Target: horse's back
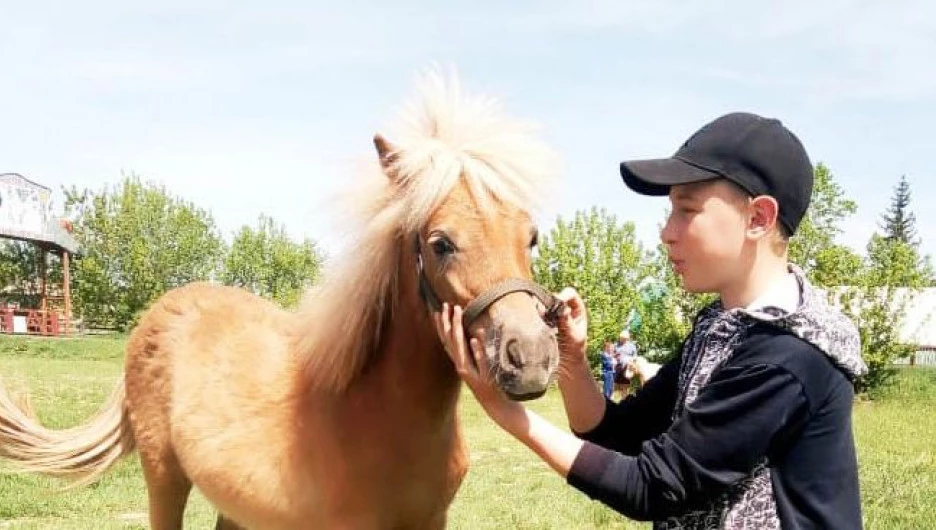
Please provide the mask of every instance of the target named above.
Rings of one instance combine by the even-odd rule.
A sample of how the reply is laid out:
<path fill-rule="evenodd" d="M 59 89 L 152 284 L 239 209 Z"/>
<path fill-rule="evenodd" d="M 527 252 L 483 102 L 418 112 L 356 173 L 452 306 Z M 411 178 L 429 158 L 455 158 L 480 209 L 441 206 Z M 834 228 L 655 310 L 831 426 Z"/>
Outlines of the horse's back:
<path fill-rule="evenodd" d="M 281 486 L 283 461 L 289 458 L 288 445 L 292 433 L 297 361 L 292 352 L 292 315 L 267 300 L 240 289 L 197 282 L 165 293 L 143 316 L 130 337 L 127 355 L 128 398 L 136 403 L 138 431 L 145 430 L 141 446 L 149 439 L 161 447 L 152 447 L 152 453 L 171 451 L 190 480 L 219 506 L 247 502 L 246 493 L 276 495 Z"/>
<path fill-rule="evenodd" d="M 172 368 L 169 372 L 175 377 L 184 377 L 189 374 L 200 378 L 194 383 L 205 383 L 210 374 L 231 374 L 252 360 L 274 361 L 285 358 L 290 341 L 290 315 L 275 304 L 242 289 L 199 282 L 174 289 L 164 294 L 144 313 L 130 337 L 127 354 L 128 366 L 141 361 L 163 363 Z M 252 347 L 262 343 L 267 349 Z M 262 371 L 250 371 L 256 375 L 262 375 Z"/>

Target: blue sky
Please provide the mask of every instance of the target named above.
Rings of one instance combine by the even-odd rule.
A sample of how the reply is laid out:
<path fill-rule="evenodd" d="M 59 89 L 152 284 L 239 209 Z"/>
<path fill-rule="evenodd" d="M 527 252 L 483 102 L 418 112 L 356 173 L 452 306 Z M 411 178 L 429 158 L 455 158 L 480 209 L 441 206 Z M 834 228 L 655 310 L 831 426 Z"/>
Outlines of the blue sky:
<path fill-rule="evenodd" d="M 883 2 L 841 0 L 772 2 L 544 1 L 437 3 L 393 2 L 238 2 L 169 0 L 137 6 L 130 2 L 88 0 L 84 2 L 6 2 L 2 8 L 0 108 L 0 172 L 17 172 L 57 190 L 63 185 L 97 189 L 120 180 L 122 172 L 134 172 L 211 211 L 225 235 L 267 213 L 286 225 L 293 236 L 310 236 L 332 249 L 341 242 L 331 234 L 333 215 L 326 210 L 329 194 L 353 177 L 348 163 L 371 152 L 370 136 L 393 122 L 396 107 L 407 97 L 416 75 L 433 63 L 457 66 L 465 87 L 502 97 L 509 112 L 539 123 L 546 138 L 563 158 L 561 187 L 540 217 L 547 228 L 555 217 L 597 205 L 636 223 L 641 240 L 654 245 L 666 201 L 638 197 L 625 190 L 616 171 L 620 159 L 668 156 L 699 126 L 723 113 L 740 109 L 780 118 L 802 139 L 814 162 L 825 162 L 860 210 L 846 224 L 842 241 L 861 250 L 877 225 L 900 175 L 907 175 L 913 191 L 912 206 L 926 253 L 936 255 L 936 159 L 932 156 L 936 118 L 936 4 L 924 0 Z"/>

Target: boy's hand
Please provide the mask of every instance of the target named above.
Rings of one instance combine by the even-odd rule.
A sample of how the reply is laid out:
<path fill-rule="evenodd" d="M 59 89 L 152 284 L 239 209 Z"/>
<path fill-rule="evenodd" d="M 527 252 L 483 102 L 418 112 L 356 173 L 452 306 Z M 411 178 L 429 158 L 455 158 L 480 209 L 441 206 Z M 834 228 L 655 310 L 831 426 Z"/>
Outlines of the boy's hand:
<path fill-rule="evenodd" d="M 461 379 L 465 382 L 489 416 L 509 432 L 515 426 L 510 423 L 518 417 L 518 410 L 523 406 L 507 398 L 498 387 L 492 376 L 493 372 L 484 351 L 484 332 L 479 332 L 480 336 L 467 339 L 462 323 L 463 312 L 460 306 L 450 306 L 445 302 L 441 311 L 433 315 L 436 329 L 445 349 Z"/>
<path fill-rule="evenodd" d="M 585 304 L 574 288 L 568 287 L 559 292 L 556 296 L 566 304 L 558 320 L 558 341 L 560 352 L 560 365 L 568 365 L 584 362 L 586 357 L 588 322 Z"/>

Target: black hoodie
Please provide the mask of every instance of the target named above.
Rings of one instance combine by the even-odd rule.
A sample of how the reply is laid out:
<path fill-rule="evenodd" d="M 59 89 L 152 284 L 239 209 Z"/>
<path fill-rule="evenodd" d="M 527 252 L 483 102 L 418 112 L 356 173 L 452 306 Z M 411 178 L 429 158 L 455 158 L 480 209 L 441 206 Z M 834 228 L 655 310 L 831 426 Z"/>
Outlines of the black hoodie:
<path fill-rule="evenodd" d="M 790 267 L 799 289 L 799 302 L 792 311 L 770 306 L 724 310 L 717 301 L 699 314 L 678 358 L 663 366 L 641 391 L 619 403 L 607 402 L 604 418 L 591 432 L 577 434 L 587 441 L 569 470 L 568 483 L 634 520 L 655 520 L 654 529 L 802 529 L 809 528 L 858 529 L 862 526 L 856 457 L 851 422 L 854 379 L 866 371 L 855 325 L 828 304 L 823 294 L 812 287 L 798 268 Z"/>

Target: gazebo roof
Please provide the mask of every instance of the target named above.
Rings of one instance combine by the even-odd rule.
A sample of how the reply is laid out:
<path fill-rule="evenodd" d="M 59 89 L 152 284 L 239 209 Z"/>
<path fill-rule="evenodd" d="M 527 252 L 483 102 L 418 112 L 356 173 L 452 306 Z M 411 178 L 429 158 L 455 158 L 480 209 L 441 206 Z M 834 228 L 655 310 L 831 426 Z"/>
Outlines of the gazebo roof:
<path fill-rule="evenodd" d="M 72 254 L 79 253 L 79 244 L 68 230 L 64 228 L 62 219 L 53 216 L 51 205 L 51 190 L 15 173 L 1 173 L 0 178 L 0 237 L 28 241 L 56 251 L 66 251 Z"/>

